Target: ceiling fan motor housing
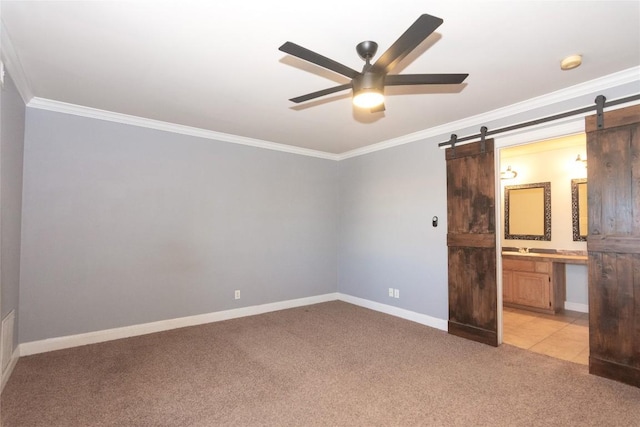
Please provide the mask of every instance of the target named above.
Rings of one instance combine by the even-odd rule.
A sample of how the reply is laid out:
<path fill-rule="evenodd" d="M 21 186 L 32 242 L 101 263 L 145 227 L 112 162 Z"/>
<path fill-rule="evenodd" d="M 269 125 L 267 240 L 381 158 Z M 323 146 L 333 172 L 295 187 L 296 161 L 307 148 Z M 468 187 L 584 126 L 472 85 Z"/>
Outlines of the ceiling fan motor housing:
<path fill-rule="evenodd" d="M 381 93 L 383 92 L 384 84 L 384 76 L 385 75 L 371 72 L 366 72 L 357 76 L 352 80 L 353 90 L 354 94 L 359 92 L 363 90 L 375 90 Z"/>

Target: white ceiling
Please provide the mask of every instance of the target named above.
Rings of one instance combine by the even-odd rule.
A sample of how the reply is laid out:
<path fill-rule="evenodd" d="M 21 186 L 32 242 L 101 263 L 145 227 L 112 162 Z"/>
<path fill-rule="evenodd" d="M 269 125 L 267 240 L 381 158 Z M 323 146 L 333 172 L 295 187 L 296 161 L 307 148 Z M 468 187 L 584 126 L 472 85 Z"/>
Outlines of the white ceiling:
<path fill-rule="evenodd" d="M 640 65 L 640 1 L 403 1 L 393 2 L 326 0 L 311 3 L 298 0 L 246 1 L 89 1 L 59 2 L 1 1 L 1 18 L 32 93 L 36 97 L 331 153 L 342 153 L 490 111 Z M 385 113 L 361 112 L 351 105 L 350 90 L 301 105 L 292 104 L 288 98 L 349 82 L 346 78 L 278 51 L 278 46 L 289 40 L 359 70 L 363 65 L 354 48 L 362 40 L 374 40 L 380 45 L 378 57 L 424 12 L 444 19 L 444 23 L 391 73 L 470 73 L 461 86 L 409 86 L 388 88 Z M 560 71 L 560 59 L 576 53 L 583 55 L 583 66 L 571 71 Z"/>

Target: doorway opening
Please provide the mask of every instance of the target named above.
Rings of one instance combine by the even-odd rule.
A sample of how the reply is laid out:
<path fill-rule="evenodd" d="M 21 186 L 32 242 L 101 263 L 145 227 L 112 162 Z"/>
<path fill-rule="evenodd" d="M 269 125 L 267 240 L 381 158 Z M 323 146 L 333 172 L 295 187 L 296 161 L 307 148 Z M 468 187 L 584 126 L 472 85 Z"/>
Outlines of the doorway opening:
<path fill-rule="evenodd" d="M 499 148 L 496 158 L 498 175 L 496 216 L 499 220 L 498 250 L 498 276 L 501 281 L 499 300 L 502 306 L 501 325 L 502 343 L 588 366 L 589 354 L 588 280 L 586 237 L 586 196 L 581 210 L 577 182 L 586 184 L 586 135 L 582 133 L 565 137 L 513 144 Z"/>

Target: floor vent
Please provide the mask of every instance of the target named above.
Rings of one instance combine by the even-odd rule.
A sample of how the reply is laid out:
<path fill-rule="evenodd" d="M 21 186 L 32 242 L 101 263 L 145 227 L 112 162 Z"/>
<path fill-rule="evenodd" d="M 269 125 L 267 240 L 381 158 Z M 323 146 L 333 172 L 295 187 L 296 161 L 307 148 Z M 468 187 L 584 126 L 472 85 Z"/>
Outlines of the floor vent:
<path fill-rule="evenodd" d="M 2 336 L 0 346 L 0 356 L 2 372 L 3 374 L 8 366 L 9 366 L 13 352 L 13 337 L 15 317 L 15 312 L 13 309 L 2 321 L 2 331 L 1 329 Z"/>

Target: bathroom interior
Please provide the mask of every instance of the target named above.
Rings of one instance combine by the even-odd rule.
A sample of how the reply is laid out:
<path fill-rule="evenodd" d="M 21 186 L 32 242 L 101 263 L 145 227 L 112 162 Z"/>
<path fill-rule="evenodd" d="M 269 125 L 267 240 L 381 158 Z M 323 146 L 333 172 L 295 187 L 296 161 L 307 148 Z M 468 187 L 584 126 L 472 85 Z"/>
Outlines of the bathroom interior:
<path fill-rule="evenodd" d="M 587 173 L 586 134 L 579 134 L 570 136 L 500 149 L 500 194 L 502 218 L 501 246 L 502 250 L 503 343 L 583 365 L 588 365 L 589 347 L 587 244 Z"/>

